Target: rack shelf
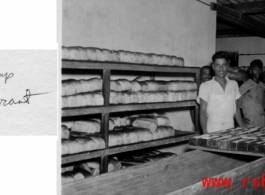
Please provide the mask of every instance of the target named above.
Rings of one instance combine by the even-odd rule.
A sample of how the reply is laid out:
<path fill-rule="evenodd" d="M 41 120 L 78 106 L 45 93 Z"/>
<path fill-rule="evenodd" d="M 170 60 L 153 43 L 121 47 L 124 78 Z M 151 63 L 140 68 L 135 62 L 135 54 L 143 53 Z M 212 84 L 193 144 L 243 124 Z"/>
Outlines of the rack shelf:
<path fill-rule="evenodd" d="M 142 149 L 159 146 L 169 144 L 190 140 L 188 139 L 196 135 L 196 134 L 197 133 L 184 131 L 180 133 L 177 136 L 164 139 L 154 140 L 153 141 L 136 143 L 128 145 L 123 146 L 119 146 L 112 148 L 95 151 L 78 154 L 76 154 L 65 156 L 62 157 L 62 164 L 65 164 L 83 160 L 86 160 L 99 157 L 111 155 L 135 150 Z"/>
<path fill-rule="evenodd" d="M 170 66 L 150 65 L 135 64 L 129 63 L 124 63 L 104 62 L 93 62 L 79 61 L 75 61 L 63 60 L 62 63 L 62 68 L 73 69 L 86 69 L 107 70 L 113 70 L 134 71 L 152 72 L 175 73 L 173 72 L 178 73 L 190 74 L 190 73 L 194 74 L 198 74 L 198 67 L 186 67 Z"/>
<path fill-rule="evenodd" d="M 103 85 L 102 91 L 104 99 L 104 105 L 94 107 L 66 108 L 62 109 L 62 117 L 66 117 L 86 115 L 97 114 L 101 114 L 101 135 L 106 143 L 106 149 L 95 151 L 63 156 L 62 157 L 62 164 L 67 164 L 94 158 L 100 158 L 100 165 L 101 173 L 106 173 L 108 168 L 108 156 L 125 152 L 130 151 L 148 148 L 186 141 L 191 137 L 197 134 L 199 134 L 198 115 L 199 110 L 195 100 L 191 100 L 174 102 L 149 103 L 141 104 L 132 104 L 110 105 L 109 101 L 110 93 L 110 84 L 111 74 L 115 71 L 145 72 L 154 76 L 154 73 L 164 73 L 168 75 L 181 76 L 193 76 L 198 86 L 199 84 L 200 72 L 200 68 L 196 67 L 184 67 L 170 66 L 150 65 L 126 63 L 104 62 L 94 62 L 70 60 L 62 60 L 62 74 L 71 74 L 72 71 L 74 75 L 81 73 L 83 75 L 83 70 L 100 70 L 102 75 Z M 180 107 L 194 107 L 194 113 L 195 132 L 182 132 L 177 134 L 176 136 L 152 141 L 136 143 L 124 146 L 108 147 L 109 130 L 109 117 L 111 113 L 150 110 L 177 108 Z"/>
<path fill-rule="evenodd" d="M 91 114 L 108 113 L 112 113 L 126 111 L 148 110 L 159 109 L 175 108 L 180 107 L 184 107 L 195 106 L 196 104 L 195 100 L 192 100 L 188 101 L 182 101 L 169 103 L 167 102 L 156 103 L 144 104 L 127 104 L 119 105 L 107 106 L 80 108 L 71 108 L 63 109 L 62 112 L 62 117 L 73 116 L 84 115 Z"/>

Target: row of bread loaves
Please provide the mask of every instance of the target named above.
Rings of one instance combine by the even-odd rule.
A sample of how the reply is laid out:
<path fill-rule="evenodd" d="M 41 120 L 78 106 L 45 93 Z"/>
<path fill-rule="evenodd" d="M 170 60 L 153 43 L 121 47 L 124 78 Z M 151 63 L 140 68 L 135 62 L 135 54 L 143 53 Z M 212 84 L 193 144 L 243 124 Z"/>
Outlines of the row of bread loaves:
<path fill-rule="evenodd" d="M 140 103 L 146 103 L 165 102 L 172 102 L 188 100 L 193 100 L 197 98 L 197 93 L 196 89 L 191 91 L 184 91 L 156 92 L 136 92 L 138 93 L 132 92 L 119 92 L 111 91 L 110 94 L 110 104 L 121 104 Z"/>
<path fill-rule="evenodd" d="M 148 141 L 160 139 L 168 137 L 173 137 L 175 134 L 175 130 L 170 126 L 158 126 L 153 132 L 148 129 L 132 127 L 126 127 L 119 131 L 113 131 L 109 133 L 109 146 L 114 146 L 130 144 L 135 143 Z"/>
<path fill-rule="evenodd" d="M 92 78 L 87 80 L 83 79 L 77 80 L 73 79 L 63 80 L 62 83 L 62 96 L 68 96 L 83 93 L 99 91 L 102 91 L 102 79 L 96 78 Z"/>
<path fill-rule="evenodd" d="M 110 90 L 118 92 L 125 91 L 130 91 L 135 92 L 142 91 L 146 92 L 155 91 L 175 91 L 192 90 L 196 90 L 197 86 L 195 82 L 189 81 L 180 81 L 176 80 L 170 81 L 161 81 L 151 80 L 143 81 L 139 82 L 135 80 L 134 81 L 130 81 L 126 79 L 120 79 L 116 80 L 111 80 L 110 85 Z M 93 92 L 98 91 L 102 91 L 102 80 L 98 78 L 91 78 L 93 79 L 83 80 L 77 80 L 71 79 L 62 81 L 62 96 L 67 96 L 74 95 L 82 93 Z"/>
<path fill-rule="evenodd" d="M 164 81 L 148 80 L 139 82 L 138 80 L 130 81 L 126 79 L 119 79 L 117 80 L 111 80 L 110 86 L 110 90 L 118 92 L 123 91 L 130 91 L 135 92 L 142 91 L 147 92 L 156 91 L 154 92 L 161 91 L 174 91 L 193 90 L 197 90 L 197 85 L 195 82 L 189 81 L 182 81 L 176 80 L 168 81 Z"/>
<path fill-rule="evenodd" d="M 73 154 L 87 151 L 91 151 L 95 150 L 104 149 L 105 147 L 105 141 L 101 138 L 97 136 L 89 136 L 85 137 L 77 138 L 73 140 L 62 140 L 62 155 L 67 154 Z"/>
<path fill-rule="evenodd" d="M 152 54 L 148 54 L 136 52 L 125 51 L 121 50 L 117 51 L 112 51 L 107 49 L 103 49 L 88 47 L 87 48 L 81 47 L 62 47 L 62 59 L 69 60 L 93 61 L 95 61 L 106 62 L 104 61 L 113 62 L 123 62 L 127 63 L 146 64 L 155 65 L 178 66 L 184 66 L 184 59 L 180 57 L 164 55 Z"/>
<path fill-rule="evenodd" d="M 77 121 L 63 122 L 63 124 L 61 128 L 62 130 L 62 139 L 69 139 L 70 135 L 70 128 L 73 135 L 74 132 L 86 133 L 89 134 L 99 133 L 101 128 L 101 120 L 99 119 L 91 119 L 89 120 L 81 120 Z M 109 130 L 115 130 L 115 128 L 123 126 L 131 126 L 135 120 L 140 117 L 133 117 L 127 116 L 129 117 L 110 117 L 109 122 Z M 170 124 L 169 118 L 165 116 L 151 116 L 148 118 L 152 117 L 155 120 L 157 125 L 160 126 L 169 126 Z"/>
<path fill-rule="evenodd" d="M 109 146 L 113 146 L 130 144 L 145 141 L 151 141 L 152 139 L 152 134 L 150 130 L 146 129 L 136 128 L 127 127 L 123 129 L 125 130 L 119 131 L 113 131 L 109 133 Z"/>
<path fill-rule="evenodd" d="M 62 108 L 80 107 L 90 106 L 94 106 L 103 105 L 104 101 L 104 99 L 102 95 L 102 92 L 93 92 L 91 93 L 87 93 L 74 95 L 62 97 Z"/>

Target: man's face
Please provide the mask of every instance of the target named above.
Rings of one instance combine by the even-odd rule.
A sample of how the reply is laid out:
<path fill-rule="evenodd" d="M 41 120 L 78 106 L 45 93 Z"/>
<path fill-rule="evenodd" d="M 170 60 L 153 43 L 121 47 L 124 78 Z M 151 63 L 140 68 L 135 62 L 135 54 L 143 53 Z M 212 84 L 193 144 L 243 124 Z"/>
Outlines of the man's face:
<path fill-rule="evenodd" d="M 220 78 L 224 78 L 227 72 L 228 68 L 228 66 L 229 66 L 227 61 L 225 60 L 227 59 L 221 58 L 220 59 L 216 59 L 213 63 L 213 69 L 214 71 L 216 76 Z"/>
<path fill-rule="evenodd" d="M 260 78 L 262 71 L 262 69 L 260 67 L 256 66 L 254 67 L 251 69 L 250 68 L 250 73 L 252 76 L 252 78 L 258 80 Z"/>
<path fill-rule="evenodd" d="M 209 81 L 211 78 L 211 73 L 209 68 L 203 68 L 202 71 L 201 79 L 203 83 L 204 82 Z"/>

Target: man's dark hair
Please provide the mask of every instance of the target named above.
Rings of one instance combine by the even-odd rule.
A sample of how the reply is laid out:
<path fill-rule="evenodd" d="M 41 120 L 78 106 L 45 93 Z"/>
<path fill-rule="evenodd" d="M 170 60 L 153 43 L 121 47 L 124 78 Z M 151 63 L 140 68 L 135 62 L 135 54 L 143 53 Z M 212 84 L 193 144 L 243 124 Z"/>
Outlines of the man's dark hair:
<path fill-rule="evenodd" d="M 227 52 L 225 51 L 220 51 L 216 52 L 212 57 L 212 59 L 213 63 L 216 59 L 222 59 L 220 58 L 226 59 L 227 62 L 229 62 L 229 56 Z"/>
<path fill-rule="evenodd" d="M 209 68 L 207 69 L 211 70 L 211 67 L 207 65 L 206 65 L 202 67 L 201 68 L 200 70 L 202 74 L 203 69 Z"/>
<path fill-rule="evenodd" d="M 250 64 L 250 69 L 252 69 L 256 67 L 263 69 L 261 68 L 263 68 L 263 64 L 261 60 L 257 59 L 255 60 L 253 60 Z"/>

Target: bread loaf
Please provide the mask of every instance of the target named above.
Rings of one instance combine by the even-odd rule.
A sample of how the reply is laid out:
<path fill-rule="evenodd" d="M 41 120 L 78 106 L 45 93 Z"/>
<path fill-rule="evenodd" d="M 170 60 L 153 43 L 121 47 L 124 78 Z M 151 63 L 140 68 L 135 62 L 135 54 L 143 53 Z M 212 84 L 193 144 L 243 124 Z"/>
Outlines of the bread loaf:
<path fill-rule="evenodd" d="M 170 64 L 170 57 L 165 55 L 162 55 L 163 62 L 162 66 L 163 65 L 169 66 Z"/>
<path fill-rule="evenodd" d="M 154 132 L 155 131 L 157 127 L 157 123 L 156 119 L 152 118 L 140 118 L 136 119 L 133 123 L 132 126 L 142 128 L 148 129 L 152 132 Z"/>
<path fill-rule="evenodd" d="M 167 65 L 171 66 L 174 66 L 174 62 L 173 57 L 175 56 L 168 56 L 169 60 L 168 58 L 169 64 Z"/>
<path fill-rule="evenodd" d="M 184 66 L 184 59 L 182 58 L 178 58 L 179 62 L 179 66 Z"/>
<path fill-rule="evenodd" d="M 120 170 L 121 168 L 121 163 L 117 160 L 113 158 L 112 158 L 108 161 L 110 162 L 108 163 L 113 165 L 113 171 Z"/>
<path fill-rule="evenodd" d="M 86 93 L 81 95 L 85 96 L 84 97 L 86 101 L 86 105 L 89 106 L 95 106 L 96 104 L 96 99 L 94 97 L 93 93 Z"/>
<path fill-rule="evenodd" d="M 87 139 L 89 138 L 78 138 L 74 141 L 78 142 L 80 150 L 79 151 L 79 152 L 83 152 L 96 149 L 94 146 L 92 148 L 88 148 L 88 146 L 87 142 L 91 141 Z"/>
<path fill-rule="evenodd" d="M 122 142 L 124 145 L 132 143 L 131 142 L 131 140 L 129 132 L 123 131 L 122 132 L 118 132 L 118 133 L 122 138 Z"/>
<path fill-rule="evenodd" d="M 68 154 L 69 152 L 68 145 L 67 145 L 65 140 L 62 140 L 62 147 L 61 145 L 62 149 L 61 147 L 62 151 L 62 155 Z"/>
<path fill-rule="evenodd" d="M 77 102 L 77 106 L 75 107 L 85 107 L 87 104 L 87 100 L 86 100 L 84 95 L 82 94 L 78 94 L 76 95 L 75 95 Z"/>
<path fill-rule="evenodd" d="M 85 178 L 85 177 L 83 173 L 84 172 L 79 169 L 78 169 L 76 170 L 75 170 L 71 172 L 70 172 L 72 177 L 73 177 L 75 181 L 81 180 Z"/>
<path fill-rule="evenodd" d="M 119 51 L 120 61 L 123 62 L 131 63 L 131 59 L 129 53 L 127 51 L 119 50 L 118 53 Z"/>
<path fill-rule="evenodd" d="M 111 133 L 109 133 L 109 146 L 111 147 L 112 146 L 116 146 L 117 145 L 116 140 L 116 135 Z"/>
<path fill-rule="evenodd" d="M 148 141 L 152 140 L 152 136 L 153 138 L 151 131 L 147 129 L 142 129 L 140 132 L 140 136 L 142 138 L 138 141 L 142 140 L 140 141 Z"/>
<path fill-rule="evenodd" d="M 165 97 L 164 92 L 154 92 L 156 97 L 156 101 L 154 102 L 164 102 L 165 101 Z"/>
<path fill-rule="evenodd" d="M 101 91 L 102 89 L 102 79 L 96 78 L 92 78 L 87 80 L 82 80 L 80 81 L 82 88 L 82 93 L 90 92 Z"/>
<path fill-rule="evenodd" d="M 99 169 L 90 168 L 91 172 L 92 175 L 95 176 L 99 175 L 100 171 Z"/>
<path fill-rule="evenodd" d="M 93 93 L 94 97 L 96 101 L 96 104 L 94 105 L 103 105 L 104 103 L 104 99 L 102 95 L 102 92 L 96 92 L 98 93 Z"/>
<path fill-rule="evenodd" d="M 69 139 L 70 135 L 70 131 L 67 126 L 63 125 L 61 125 L 61 131 L 62 139 Z"/>
<path fill-rule="evenodd" d="M 113 62 L 111 61 L 113 61 L 113 57 L 112 52 L 107 49 L 102 49 L 103 57 L 103 61 Z"/>
<path fill-rule="evenodd" d="M 149 91 L 149 87 L 147 83 L 143 82 L 139 82 L 139 83 L 141 87 L 141 91 L 148 92 Z"/>
<path fill-rule="evenodd" d="M 73 140 L 66 140 L 65 142 L 68 147 L 68 153 L 71 154 L 79 153 L 82 149 L 81 146 L 77 141 Z"/>
<path fill-rule="evenodd" d="M 174 66 L 179 66 L 180 64 L 179 59 L 175 56 L 173 56 L 173 62 Z"/>
<path fill-rule="evenodd" d="M 64 167 L 61 168 L 61 173 L 63 173 L 69 171 L 73 171 L 74 168 L 73 164 L 72 166 L 68 166 Z"/>
<path fill-rule="evenodd" d="M 62 96 L 67 96 L 76 94 L 76 90 L 74 85 L 73 84 L 74 81 L 77 81 L 74 79 L 70 79 L 66 80 L 63 80 L 62 83 Z"/>
<path fill-rule="evenodd" d="M 119 102 L 119 93 L 117 92 L 111 91 L 110 94 L 110 104 L 118 104 Z"/>
<path fill-rule="evenodd" d="M 127 126 L 127 123 L 128 117 L 121 117 L 120 120 L 120 126 Z"/>
<path fill-rule="evenodd" d="M 121 126 L 120 119 L 120 117 L 110 117 L 110 119 L 114 122 L 114 126 Z"/>
<path fill-rule="evenodd" d="M 115 125 L 114 120 L 110 118 L 109 121 L 109 129 L 110 131 L 114 129 Z"/>
<path fill-rule="evenodd" d="M 62 184 L 66 184 L 69 183 L 74 182 L 74 178 L 72 176 L 71 172 L 66 172 L 61 174 L 62 178 Z"/>
<path fill-rule="evenodd" d="M 104 61 L 105 60 L 104 57 L 102 50 L 98 48 L 94 48 L 94 49 L 96 53 L 96 61 Z"/>
<path fill-rule="evenodd" d="M 98 122 L 94 120 L 90 120 L 88 121 L 75 121 L 72 126 L 72 131 L 88 133 L 95 133 L 100 132 L 101 126 L 100 122 Z"/>
<path fill-rule="evenodd" d="M 132 89 L 130 89 L 134 92 L 137 92 L 141 90 L 141 87 L 138 81 L 131 81 L 131 83 Z"/>
<path fill-rule="evenodd" d="M 142 58 L 139 52 L 135 52 L 134 55 L 135 63 L 142 64 L 143 62 Z"/>
<path fill-rule="evenodd" d="M 75 169 L 78 168 L 85 170 L 90 173 L 92 172 L 90 167 L 85 163 L 80 163 L 82 164 L 78 164 L 74 166 Z"/>
<path fill-rule="evenodd" d="M 131 103 L 138 103 L 139 99 L 138 95 L 136 94 L 138 93 L 131 92 L 130 94 L 129 92 L 130 102 Z"/>
<path fill-rule="evenodd" d="M 101 137 L 95 136 L 90 136 L 90 138 L 96 142 L 98 147 L 96 148 L 99 149 L 104 149 L 105 147 L 105 142 Z"/>
<path fill-rule="evenodd" d="M 123 144 L 123 140 L 120 134 L 116 132 L 110 132 L 109 135 L 109 146 L 114 146 L 121 145 Z"/>
<path fill-rule="evenodd" d="M 80 56 L 79 49 L 81 47 L 69 47 L 69 55 L 70 53 L 69 57 L 70 55 L 69 59 L 72 60 L 80 60 Z"/>
<path fill-rule="evenodd" d="M 164 60 L 162 55 L 157 55 L 158 63 L 158 65 L 163 65 L 164 64 Z"/>
<path fill-rule="evenodd" d="M 178 93 L 182 94 L 180 95 L 181 99 L 180 101 L 187 100 L 188 99 L 187 96 L 188 92 L 186 91 L 182 91 Z"/>
<path fill-rule="evenodd" d="M 69 59 L 70 54 L 69 53 L 69 49 L 66 47 L 62 46 L 62 59 L 66 59 L 65 60 Z"/>
<path fill-rule="evenodd" d="M 137 59 L 136 54 L 135 52 L 130 52 L 130 61 L 133 63 L 137 63 L 137 60 L 136 57 Z"/>
<path fill-rule="evenodd" d="M 148 86 L 148 91 L 158 91 L 158 83 L 155 81 L 150 80 L 148 81 L 144 81 Z"/>
<path fill-rule="evenodd" d="M 136 131 L 132 129 L 133 130 L 127 130 L 127 131 L 129 134 L 131 143 L 135 143 L 139 142 L 138 138 L 139 136 L 137 131 L 136 133 Z"/>
<path fill-rule="evenodd" d="M 114 62 L 120 62 L 121 60 L 120 61 L 120 56 L 118 52 L 116 51 L 112 51 L 112 57 Z"/>
<path fill-rule="evenodd" d="M 119 80 L 115 80 L 121 85 L 121 91 L 131 91 L 132 90 L 132 86 L 130 81 L 125 79 L 117 79 Z"/>
<path fill-rule="evenodd" d="M 95 150 L 100 149 L 98 146 L 97 142 L 96 142 L 92 139 L 90 137 L 86 137 L 83 144 L 85 145 L 82 147 L 86 149 L 83 151 L 91 151 Z"/>
<path fill-rule="evenodd" d="M 100 167 L 99 162 L 95 161 L 88 161 L 90 162 L 85 162 L 86 165 L 91 168 L 98 169 L 99 171 Z"/>
<path fill-rule="evenodd" d="M 129 94 L 125 92 L 119 92 L 118 95 L 119 95 L 118 98 L 118 103 L 121 104 L 127 104 L 131 103 L 131 100 Z"/>
<path fill-rule="evenodd" d="M 73 95 L 65 97 L 67 98 L 67 103 L 68 107 L 78 107 L 78 105 L 76 95 Z"/>
<path fill-rule="evenodd" d="M 168 117 L 162 116 L 156 116 L 155 118 L 158 126 L 169 126 L 170 125 L 170 121 Z"/>
<path fill-rule="evenodd" d="M 114 80 L 111 80 L 110 85 L 110 90 L 118 92 L 122 91 L 121 86 L 122 85 L 118 82 Z"/>
<path fill-rule="evenodd" d="M 166 136 L 171 137 L 175 136 L 175 131 L 173 127 L 169 126 L 167 126 L 167 131 Z"/>
<path fill-rule="evenodd" d="M 127 117 L 127 121 L 126 125 L 129 126 L 131 126 L 133 123 L 137 118 L 138 117 Z"/>
<path fill-rule="evenodd" d="M 157 92 L 145 92 L 148 93 L 147 102 L 154 103 L 152 102 L 157 102 L 158 98 L 158 94 L 155 93 Z"/>
<path fill-rule="evenodd" d="M 147 96 L 145 92 L 139 92 L 137 93 L 138 97 L 138 103 L 146 103 L 147 101 Z"/>
<path fill-rule="evenodd" d="M 65 108 L 69 107 L 68 104 L 68 99 L 66 97 L 62 97 L 62 99 L 61 108 Z"/>
<path fill-rule="evenodd" d="M 88 60 L 91 61 L 97 61 L 97 55 L 95 49 L 96 48 L 92 48 L 88 47 L 89 48 L 85 48 L 86 54 L 87 52 Z"/>

